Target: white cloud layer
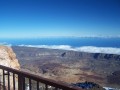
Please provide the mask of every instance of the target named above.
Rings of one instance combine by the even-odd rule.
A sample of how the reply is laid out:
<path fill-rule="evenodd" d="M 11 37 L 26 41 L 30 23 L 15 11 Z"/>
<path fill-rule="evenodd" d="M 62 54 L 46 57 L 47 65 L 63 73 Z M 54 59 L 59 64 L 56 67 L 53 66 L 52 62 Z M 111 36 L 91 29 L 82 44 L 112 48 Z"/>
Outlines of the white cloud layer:
<path fill-rule="evenodd" d="M 13 45 L 11 44 L 6 43 L 8 42 L 4 42 L 0 43 L 0 45 L 11 46 Z"/>
<path fill-rule="evenodd" d="M 18 45 L 21 46 L 33 47 L 42 48 L 55 49 L 69 50 L 78 51 L 83 52 L 96 53 L 101 53 L 114 54 L 119 54 L 120 56 L 120 48 L 104 47 L 101 47 L 89 46 L 75 47 L 75 48 L 68 45 Z"/>

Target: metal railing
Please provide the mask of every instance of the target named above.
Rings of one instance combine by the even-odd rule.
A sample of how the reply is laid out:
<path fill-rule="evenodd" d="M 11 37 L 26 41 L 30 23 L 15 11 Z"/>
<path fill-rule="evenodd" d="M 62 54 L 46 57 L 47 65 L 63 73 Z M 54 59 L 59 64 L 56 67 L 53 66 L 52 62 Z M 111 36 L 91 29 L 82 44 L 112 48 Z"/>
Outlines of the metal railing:
<path fill-rule="evenodd" d="M 43 78 L 39 76 L 25 72 L 17 70 L 4 66 L 0 65 L 0 75 L 1 73 L 0 77 L 1 81 L 0 79 L 0 90 L 84 90 L 76 87 L 73 87 L 69 85 L 54 81 L 55 80 L 51 80 L 49 79 Z"/>

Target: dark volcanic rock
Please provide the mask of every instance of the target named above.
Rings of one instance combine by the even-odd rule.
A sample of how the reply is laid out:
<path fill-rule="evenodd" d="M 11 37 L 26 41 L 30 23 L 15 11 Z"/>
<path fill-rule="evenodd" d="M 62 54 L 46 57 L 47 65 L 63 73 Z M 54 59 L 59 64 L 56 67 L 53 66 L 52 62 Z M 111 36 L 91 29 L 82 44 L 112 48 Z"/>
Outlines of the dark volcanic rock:
<path fill-rule="evenodd" d="M 116 71 L 114 72 L 110 75 L 107 77 L 108 82 L 112 84 L 119 84 L 120 86 L 120 71 Z"/>
<path fill-rule="evenodd" d="M 73 84 L 71 85 L 79 87 L 83 89 L 92 90 L 106 90 L 99 85 L 93 82 L 89 82 L 85 81 L 87 82 Z"/>

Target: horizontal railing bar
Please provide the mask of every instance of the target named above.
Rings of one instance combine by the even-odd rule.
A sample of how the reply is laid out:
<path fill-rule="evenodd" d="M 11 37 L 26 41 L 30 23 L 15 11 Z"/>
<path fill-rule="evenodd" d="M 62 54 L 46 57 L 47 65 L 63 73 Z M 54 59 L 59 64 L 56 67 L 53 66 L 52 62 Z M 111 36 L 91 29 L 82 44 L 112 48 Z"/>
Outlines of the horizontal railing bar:
<path fill-rule="evenodd" d="M 5 66 L 0 65 L 0 69 L 2 69 L 14 73 L 14 74 L 18 74 L 18 75 L 20 74 L 20 75 L 22 75 L 23 77 L 26 77 L 32 79 L 33 80 L 35 80 L 45 84 L 50 85 L 50 86 L 56 87 L 64 90 L 83 90 L 83 89 L 81 89 L 76 87 L 73 87 L 66 84 L 60 83 L 58 82 L 50 79 L 47 79 L 33 74 L 31 74 L 27 72 L 24 72 L 19 70 L 13 69 Z M 85 89 L 84 90 L 85 90 Z"/>

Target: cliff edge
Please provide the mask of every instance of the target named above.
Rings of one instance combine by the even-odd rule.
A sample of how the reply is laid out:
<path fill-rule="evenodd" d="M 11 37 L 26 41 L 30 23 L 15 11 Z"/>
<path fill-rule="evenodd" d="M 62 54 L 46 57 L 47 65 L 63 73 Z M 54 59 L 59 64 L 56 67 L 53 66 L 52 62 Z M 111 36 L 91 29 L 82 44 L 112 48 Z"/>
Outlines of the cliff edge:
<path fill-rule="evenodd" d="M 6 66 L 11 68 L 19 70 L 20 69 L 20 65 L 16 57 L 16 55 L 13 51 L 11 47 L 4 46 L 0 46 L 0 65 Z M 10 84 L 12 85 L 13 84 L 13 80 L 12 82 L 13 78 L 11 74 L 10 76 Z M 4 87 L 8 87 L 7 83 L 7 79 L 5 79 L 5 84 L 6 86 Z M 2 80 L 3 80 L 1 76 L 0 79 L 1 77 L 0 82 L 0 83 L 3 82 Z M 3 88 L 3 86 L 0 84 L 0 88 L 4 89 Z M 13 86 L 11 86 L 10 85 L 11 90 L 13 90 Z M 0 76 L 2 74 L 1 70 L 0 72 Z M 16 83 L 18 83 L 18 82 L 16 79 Z M 7 78 L 7 76 L 4 77 Z M 16 87 L 15 87 L 16 89 L 18 88 Z M 17 79 L 17 77 L 15 78 Z"/>
<path fill-rule="evenodd" d="M 20 65 L 16 57 L 16 56 L 11 47 L 4 46 L 0 46 L 0 65 L 1 65 L 13 68 L 19 70 L 20 69 Z"/>

